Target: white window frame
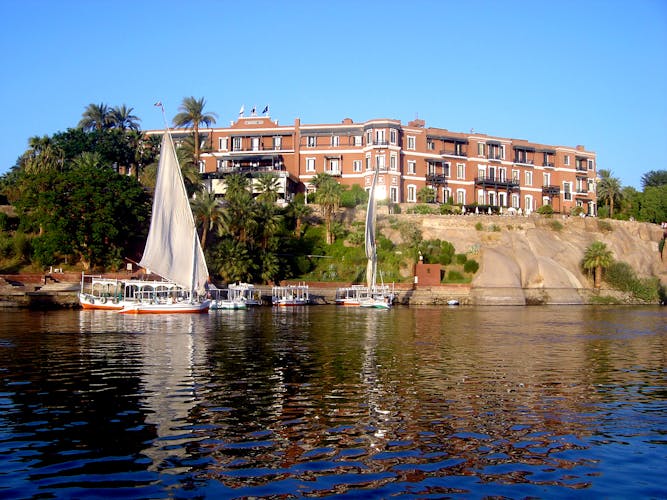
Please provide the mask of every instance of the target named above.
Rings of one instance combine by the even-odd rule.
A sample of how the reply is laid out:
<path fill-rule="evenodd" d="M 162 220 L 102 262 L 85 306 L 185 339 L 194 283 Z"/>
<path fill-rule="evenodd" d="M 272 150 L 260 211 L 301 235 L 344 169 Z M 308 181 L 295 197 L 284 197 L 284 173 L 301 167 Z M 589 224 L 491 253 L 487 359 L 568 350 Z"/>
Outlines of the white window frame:
<path fill-rule="evenodd" d="M 466 203 L 466 190 L 464 189 L 457 189 L 456 194 L 457 192 L 457 204 L 465 205 Z"/>
<path fill-rule="evenodd" d="M 572 182 L 570 181 L 563 181 L 563 199 L 566 201 L 570 201 L 573 199 L 572 192 Z"/>
<path fill-rule="evenodd" d="M 278 150 L 282 149 L 282 136 L 274 136 L 273 139 L 273 144 L 274 150 Z"/>
<path fill-rule="evenodd" d="M 315 172 L 316 170 L 316 158 L 312 157 L 308 157 L 310 158 L 306 158 L 306 172 Z"/>
<path fill-rule="evenodd" d="M 399 202 L 398 195 L 398 188 L 395 186 L 390 186 L 389 193 L 389 198 L 392 203 L 397 203 Z"/>
<path fill-rule="evenodd" d="M 486 203 L 486 193 L 483 189 L 479 189 L 477 192 L 477 201 L 478 205 L 485 205 Z"/>
<path fill-rule="evenodd" d="M 331 146 L 334 147 L 338 147 L 340 144 L 340 137 L 336 135 L 335 135 L 331 137 Z"/>
<path fill-rule="evenodd" d="M 234 137 L 233 136 L 232 145 L 232 150 L 235 151 L 241 151 L 242 149 L 242 137 L 238 136 Z"/>
<path fill-rule="evenodd" d="M 466 164 L 464 163 L 457 163 L 457 179 L 458 179 L 462 180 L 466 178 Z"/>
<path fill-rule="evenodd" d="M 526 215 L 533 211 L 533 196 L 528 194 L 529 195 L 525 195 L 525 200 L 524 198 L 525 205 L 525 209 Z"/>
<path fill-rule="evenodd" d="M 307 136 L 307 147 L 316 147 L 317 145 L 317 140 L 316 136 Z"/>
<path fill-rule="evenodd" d="M 519 194 L 512 194 L 511 197 L 511 201 L 512 205 L 511 206 L 516 209 L 519 209 L 520 207 L 520 198 Z"/>
<path fill-rule="evenodd" d="M 570 165 L 570 156 L 568 155 L 564 155 L 564 159 L 563 159 L 565 167 Z"/>
<path fill-rule="evenodd" d="M 397 170 L 398 159 L 396 154 L 391 154 L 390 157 L 390 170 L 395 171 Z"/>
<path fill-rule="evenodd" d="M 355 135 L 354 138 L 354 146 L 356 147 L 360 147 L 363 145 L 362 136 L 360 135 Z"/>
<path fill-rule="evenodd" d="M 483 157 L 485 156 L 486 143 L 482 142 L 478 142 L 478 156 Z"/>
<path fill-rule="evenodd" d="M 416 161 L 414 160 L 408 160 L 407 162 L 408 170 L 408 174 L 413 175 L 417 174 L 416 173 Z"/>
<path fill-rule="evenodd" d="M 390 143 L 394 145 L 397 144 L 397 140 L 398 136 L 397 130 L 392 128 L 391 130 L 390 128 Z"/>
<path fill-rule="evenodd" d="M 329 166 L 329 168 L 328 173 L 332 175 L 340 175 L 341 173 L 340 166 L 340 162 L 338 158 L 332 158 L 328 160 Z"/>
<path fill-rule="evenodd" d="M 353 171 L 356 172 L 361 172 L 362 170 L 362 161 L 360 160 L 353 160 Z"/>
<path fill-rule="evenodd" d="M 528 186 L 532 186 L 533 184 L 533 172 L 531 171 L 526 171 L 525 174 L 524 179 L 525 177 L 525 185 Z"/>
<path fill-rule="evenodd" d="M 252 151 L 259 151 L 260 149 L 260 137 L 254 136 L 256 137 L 251 137 L 251 147 Z"/>
<path fill-rule="evenodd" d="M 376 158 L 376 165 L 380 171 L 386 170 L 386 159 L 384 154 L 380 155 L 376 155 L 375 160 Z"/>
<path fill-rule="evenodd" d="M 594 170 L 594 160 L 592 159 L 587 159 L 587 164 L 588 170 Z"/>
<path fill-rule="evenodd" d="M 227 151 L 228 149 L 228 137 L 219 137 L 218 140 L 218 150 L 223 151 Z"/>
<path fill-rule="evenodd" d="M 415 150 L 416 148 L 416 136 L 408 136 L 407 139 L 407 149 L 410 150 Z"/>
<path fill-rule="evenodd" d="M 417 186 L 413 184 L 408 184 L 407 187 L 407 202 L 412 203 L 416 203 L 417 199 Z"/>

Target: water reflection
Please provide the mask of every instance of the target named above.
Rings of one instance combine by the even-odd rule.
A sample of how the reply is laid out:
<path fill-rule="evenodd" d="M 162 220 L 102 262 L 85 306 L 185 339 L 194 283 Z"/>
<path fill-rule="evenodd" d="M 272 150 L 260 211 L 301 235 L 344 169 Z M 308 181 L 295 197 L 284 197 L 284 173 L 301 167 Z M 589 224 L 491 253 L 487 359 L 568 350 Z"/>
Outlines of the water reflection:
<path fill-rule="evenodd" d="M 210 315 L 141 317 L 98 312 L 2 313 L 0 344 L 0 426 L 0 494 L 18 497 L 45 495 L 76 496 L 88 490 L 141 497 L 188 496 L 190 491 L 214 497 L 361 495 L 382 498 L 400 494 L 418 496 L 545 496 L 581 494 L 662 496 L 665 492 L 655 481 L 666 457 L 665 443 L 665 312 L 657 307 L 621 311 L 603 308 L 396 308 L 389 311 L 327 307 L 218 311 Z"/>

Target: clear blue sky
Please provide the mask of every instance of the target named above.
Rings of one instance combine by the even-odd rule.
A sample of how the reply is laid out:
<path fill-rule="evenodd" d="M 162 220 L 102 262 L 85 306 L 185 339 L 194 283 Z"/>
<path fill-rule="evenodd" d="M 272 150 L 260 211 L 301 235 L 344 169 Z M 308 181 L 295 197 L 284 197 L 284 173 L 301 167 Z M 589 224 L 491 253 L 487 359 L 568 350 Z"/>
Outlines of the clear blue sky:
<path fill-rule="evenodd" d="M 185 96 L 205 97 L 207 110 L 218 114 L 218 125 L 228 125 L 242 107 L 270 105 L 271 117 L 289 125 L 297 117 L 306 123 L 336 123 L 347 117 L 359 122 L 374 118 L 394 118 L 406 123 L 418 116 L 429 126 L 524 139 L 548 144 L 571 146 L 582 145 L 598 154 L 598 168 L 610 169 L 625 185 L 639 188 L 642 173 L 667 168 L 667 0 L 556 0 L 460 1 L 438 0 L 331 1 L 97 0 L 0 0 L 1 107 L 6 115 L 1 124 L 0 173 L 6 172 L 26 148 L 29 137 L 53 134 L 76 126 L 88 103 L 132 106 L 144 129 L 162 128 L 160 113 L 152 104 L 161 99 L 171 119 Z"/>

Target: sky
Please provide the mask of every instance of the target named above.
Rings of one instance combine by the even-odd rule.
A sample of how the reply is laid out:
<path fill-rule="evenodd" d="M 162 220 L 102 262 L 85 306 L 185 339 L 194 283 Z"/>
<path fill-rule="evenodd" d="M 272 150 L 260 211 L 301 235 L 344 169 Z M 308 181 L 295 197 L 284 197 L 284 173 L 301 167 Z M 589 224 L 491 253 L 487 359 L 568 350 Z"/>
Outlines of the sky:
<path fill-rule="evenodd" d="M 621 183 L 641 190 L 641 176 L 651 170 L 667 170 L 664 154 L 667 150 L 667 0 L 475 0 L 463 1 L 441 0 L 266 0 L 0 0 L 0 106 L 6 117 L 0 124 L 0 175 L 9 170 L 28 146 L 28 138 L 54 134 L 76 126 L 89 103 L 131 107 L 144 130 L 164 127 L 156 101 L 161 101 L 170 120 L 185 97 L 205 98 L 205 111 L 217 114 L 218 126 L 226 126 L 238 117 L 239 110 L 270 105 L 270 116 L 281 124 L 304 123 L 340 123 L 345 117 L 360 122 L 376 118 L 398 119 L 404 124 L 418 117 L 431 126 L 457 132 L 474 132 L 559 146 L 582 146 L 597 153 L 599 169 L 611 170 Z"/>

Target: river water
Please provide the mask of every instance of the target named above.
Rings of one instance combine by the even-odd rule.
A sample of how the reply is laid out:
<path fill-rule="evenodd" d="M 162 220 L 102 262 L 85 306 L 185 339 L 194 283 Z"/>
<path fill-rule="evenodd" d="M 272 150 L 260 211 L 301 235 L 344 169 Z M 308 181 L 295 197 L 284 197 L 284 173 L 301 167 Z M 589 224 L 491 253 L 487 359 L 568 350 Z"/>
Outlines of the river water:
<path fill-rule="evenodd" d="M 346 498 L 620 497 L 667 497 L 667 307 L 397 307 L 390 311 L 325 306 L 283 309 L 265 307 L 242 311 L 217 311 L 204 315 L 138 317 L 95 311 L 0 311 L 0 498 L 278 498 L 339 496 Z"/>

